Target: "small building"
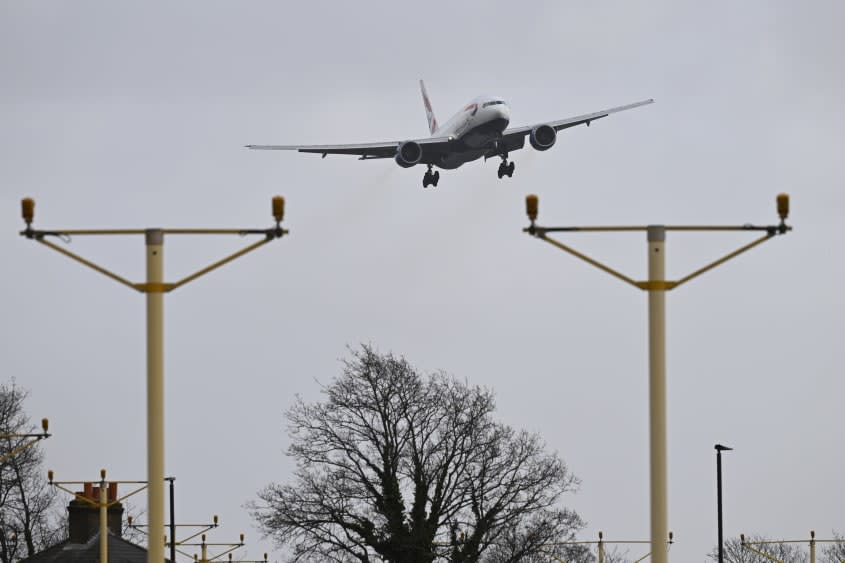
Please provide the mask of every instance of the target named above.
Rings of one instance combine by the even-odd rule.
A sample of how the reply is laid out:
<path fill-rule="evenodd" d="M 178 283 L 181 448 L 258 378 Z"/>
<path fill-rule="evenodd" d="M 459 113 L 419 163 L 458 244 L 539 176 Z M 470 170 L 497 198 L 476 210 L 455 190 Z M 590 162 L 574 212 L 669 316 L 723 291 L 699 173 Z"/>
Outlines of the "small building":
<path fill-rule="evenodd" d="M 99 529 L 100 521 L 99 509 L 92 503 L 76 498 L 68 504 L 68 538 L 61 542 L 31 557 L 23 559 L 21 563 L 100 563 Z M 147 563 L 147 549 L 122 538 L 122 522 L 124 510 L 122 504 L 116 503 L 107 509 L 108 549 L 108 563 Z M 94 502 L 98 501 L 100 492 L 99 487 L 91 483 L 85 483 L 84 490 L 77 494 Z M 108 498 L 110 502 L 117 499 L 117 483 L 110 483 L 108 491 Z"/>

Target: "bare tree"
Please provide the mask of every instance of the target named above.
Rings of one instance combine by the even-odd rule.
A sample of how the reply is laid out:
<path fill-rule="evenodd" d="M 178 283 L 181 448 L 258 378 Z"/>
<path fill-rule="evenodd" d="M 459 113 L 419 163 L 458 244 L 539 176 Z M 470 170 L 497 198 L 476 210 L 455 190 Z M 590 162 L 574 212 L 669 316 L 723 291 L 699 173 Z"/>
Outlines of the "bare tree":
<path fill-rule="evenodd" d="M 628 549 L 623 550 L 616 546 L 614 546 L 607 550 L 605 557 L 605 563 L 629 563 L 634 560 L 630 558 L 629 551 Z"/>
<path fill-rule="evenodd" d="M 42 465 L 43 454 L 37 445 L 10 454 L 20 446 L 24 438 L 15 438 L 10 435 L 36 433 L 22 406 L 28 393 L 13 384 L 0 384 L 0 457 L 4 458 L 0 466 L 0 562 L 8 563 L 26 556 L 30 556 L 60 540 L 62 531 L 55 508 L 55 492 L 47 485 Z"/>
<path fill-rule="evenodd" d="M 761 551 L 776 559 L 785 563 L 806 563 L 808 556 L 797 543 L 770 543 L 760 544 L 758 543 L 772 541 L 765 537 L 755 535 L 746 537 L 746 543 L 756 550 Z M 724 552 L 724 561 L 731 563 L 771 563 L 771 560 L 742 546 L 741 538 L 731 538 L 725 541 Z M 718 549 L 716 548 L 707 557 L 712 561 L 718 561 Z"/>
<path fill-rule="evenodd" d="M 578 515 L 568 510 L 538 511 L 538 512 L 508 528 L 504 529 L 483 558 L 484 563 L 548 563 L 556 560 L 568 563 L 593 563 L 595 559 L 587 545 L 568 543 L 575 540 L 575 531 L 584 525 Z"/>
<path fill-rule="evenodd" d="M 145 525 L 139 525 L 139 522 L 143 521 L 147 511 L 142 507 L 127 500 L 122 503 L 124 511 L 123 516 L 125 523 L 122 527 L 122 538 L 137 545 L 147 548 L 148 543 L 148 531 Z"/>
<path fill-rule="evenodd" d="M 828 544 L 822 549 L 823 559 L 824 563 L 840 563 L 845 562 L 845 537 L 834 531 L 833 535 L 833 539 L 838 540 L 837 543 Z"/>
<path fill-rule="evenodd" d="M 292 442 L 288 452 L 298 464 L 293 484 L 271 484 L 259 493 L 259 501 L 250 506 L 263 532 L 291 549 L 292 561 L 427 563 L 437 560 L 459 563 L 528 561 L 543 545 L 567 538 L 583 524 L 575 513 L 557 507 L 562 495 L 578 484 L 557 454 L 548 453 L 538 435 L 515 430 L 492 419 L 495 406 L 492 393 L 441 373 L 422 376 L 402 358 L 377 353 L 371 346 L 361 346 L 344 365 L 343 374 L 324 389 L 325 401 L 309 404 L 299 399 L 287 414 Z M 531 540 L 523 548 L 516 545 L 519 538 Z"/>
<path fill-rule="evenodd" d="M 758 542 L 771 542 L 765 536 L 746 536 L 746 543 L 753 548 L 763 552 L 776 559 L 785 563 L 806 563 L 809 559 L 809 539 L 805 542 L 793 543 L 778 542 L 761 544 Z M 768 563 L 772 560 L 743 547 L 739 538 L 733 538 L 726 541 L 725 548 L 725 561 L 729 563 Z M 845 562 L 845 537 L 833 531 L 833 538 L 841 541 L 824 545 L 824 548 L 817 544 L 818 561 L 825 563 L 840 563 Z M 709 561 L 718 561 L 718 552 L 715 548 L 708 556 Z"/>

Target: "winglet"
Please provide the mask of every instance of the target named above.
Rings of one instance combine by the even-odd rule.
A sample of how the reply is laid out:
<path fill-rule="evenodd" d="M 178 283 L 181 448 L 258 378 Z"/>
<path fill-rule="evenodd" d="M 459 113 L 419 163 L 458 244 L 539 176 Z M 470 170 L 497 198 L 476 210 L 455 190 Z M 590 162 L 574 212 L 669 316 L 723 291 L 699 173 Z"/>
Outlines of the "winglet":
<path fill-rule="evenodd" d="M 433 136 L 438 128 L 438 123 L 435 116 L 429 99 L 426 90 L 423 80 L 420 80 L 420 86 L 427 117 L 430 132 Z"/>

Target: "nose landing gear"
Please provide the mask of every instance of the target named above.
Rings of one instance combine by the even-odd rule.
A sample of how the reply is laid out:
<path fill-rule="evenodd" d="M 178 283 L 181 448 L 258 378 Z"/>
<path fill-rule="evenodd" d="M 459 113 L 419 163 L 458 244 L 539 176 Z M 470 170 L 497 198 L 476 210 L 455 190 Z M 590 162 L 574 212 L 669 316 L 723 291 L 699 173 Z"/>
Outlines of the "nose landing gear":
<path fill-rule="evenodd" d="M 515 169 L 515 163 L 512 162 L 508 163 L 507 156 L 502 156 L 502 162 L 499 166 L 497 174 L 499 179 L 506 175 L 511 178 Z"/>
<path fill-rule="evenodd" d="M 428 165 L 428 169 L 423 178 L 422 184 L 425 189 L 430 185 L 436 187 L 438 183 L 440 175 L 439 176 L 439 171 L 432 171 L 432 165 Z"/>

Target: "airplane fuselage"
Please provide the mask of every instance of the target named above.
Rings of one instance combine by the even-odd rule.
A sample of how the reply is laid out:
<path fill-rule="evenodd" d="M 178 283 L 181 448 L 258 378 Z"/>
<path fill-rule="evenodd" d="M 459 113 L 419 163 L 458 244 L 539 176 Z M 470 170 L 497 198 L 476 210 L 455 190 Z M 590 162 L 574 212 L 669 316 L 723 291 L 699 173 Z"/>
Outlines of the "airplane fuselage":
<path fill-rule="evenodd" d="M 486 96 L 478 96 L 468 103 L 463 110 L 455 115 L 433 133 L 432 137 L 453 137 L 454 150 L 449 154 L 442 157 L 435 165 L 444 169 L 454 169 L 468 162 L 476 160 L 494 151 L 497 143 L 510 122 L 510 108 L 501 98 Z"/>

